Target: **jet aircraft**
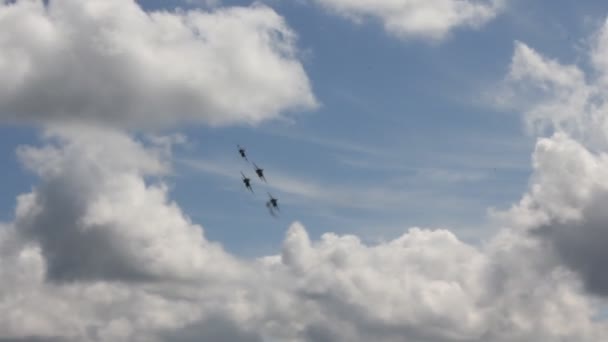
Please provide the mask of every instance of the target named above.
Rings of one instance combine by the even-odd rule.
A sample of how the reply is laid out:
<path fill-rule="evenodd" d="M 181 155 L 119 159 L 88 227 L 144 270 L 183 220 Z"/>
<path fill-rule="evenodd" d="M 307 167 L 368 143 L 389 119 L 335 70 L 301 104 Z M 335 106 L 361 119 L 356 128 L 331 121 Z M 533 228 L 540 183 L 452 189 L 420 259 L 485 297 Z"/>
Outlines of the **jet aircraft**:
<path fill-rule="evenodd" d="M 266 205 L 268 208 L 271 214 L 271 215 L 276 216 L 275 212 L 273 211 L 279 211 L 278 200 L 275 198 L 269 193 L 268 194 L 270 198 L 266 203 Z"/>
<path fill-rule="evenodd" d="M 250 179 L 251 178 L 246 177 L 243 173 L 242 171 L 241 173 L 242 177 L 242 181 L 243 181 L 247 189 L 249 189 L 252 193 L 254 192 L 251 186 Z"/>
<path fill-rule="evenodd" d="M 266 182 L 266 180 L 263 173 L 263 169 L 259 168 L 254 162 L 253 164 L 255 168 L 255 171 L 259 178 Z"/>
<path fill-rule="evenodd" d="M 237 145 L 239 153 L 240 153 L 241 157 L 245 159 L 246 160 L 248 160 L 246 156 L 245 149 L 239 145 Z"/>

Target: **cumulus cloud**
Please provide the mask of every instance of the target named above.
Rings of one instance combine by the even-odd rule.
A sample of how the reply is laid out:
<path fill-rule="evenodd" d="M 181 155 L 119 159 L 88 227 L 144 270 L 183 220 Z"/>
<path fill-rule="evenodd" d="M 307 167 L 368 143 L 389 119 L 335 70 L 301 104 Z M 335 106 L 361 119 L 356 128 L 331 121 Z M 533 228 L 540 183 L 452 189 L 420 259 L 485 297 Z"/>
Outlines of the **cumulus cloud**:
<path fill-rule="evenodd" d="M 608 24 L 605 24 L 593 37 L 587 57 L 591 68 L 587 72 L 580 66 L 572 64 L 568 65 L 544 56 L 522 42 L 516 42 L 510 70 L 504 84 L 506 85 L 503 101 L 509 102 L 523 112 L 528 128 L 535 134 L 550 134 L 554 132 L 562 132 L 595 151 L 608 149 L 608 97 L 608 74 L 605 69 L 608 64 Z"/>
<path fill-rule="evenodd" d="M 219 244 L 206 240 L 202 227 L 190 222 L 175 203 L 170 202 L 161 176 L 170 170 L 171 153 L 167 152 L 166 138 L 157 138 L 146 144 L 120 132 L 101 129 L 61 127 L 48 129 L 41 146 L 22 146 L 17 153 L 25 166 L 37 174 L 41 181 L 30 193 L 20 196 L 15 221 L 0 228 L 0 313 L 0 337 L 10 340 L 107 341 L 185 341 L 205 339 L 217 341 L 370 341 L 492 341 L 597 341 L 607 337 L 604 324 L 593 320 L 593 304 L 580 289 L 578 279 L 551 259 L 538 241 L 516 230 L 508 230 L 484 247 L 469 246 L 448 231 L 413 228 L 391 241 L 370 245 L 351 235 L 324 234 L 318 241 L 311 240 L 302 224 L 294 223 L 289 229 L 280 253 L 255 260 L 240 260 L 223 251 Z"/>
<path fill-rule="evenodd" d="M 106 279 L 164 279 L 169 277 L 188 278 L 204 270 L 223 273 L 220 265 L 230 260 L 220 247 L 205 240 L 200 226 L 193 224 L 167 196 L 167 186 L 151 183 L 146 178 L 167 172 L 168 166 L 162 159 L 166 151 L 162 145 L 150 150 L 123 134 L 113 131 L 81 128 L 77 130 L 60 128 L 49 131 L 47 138 L 52 141 L 43 148 L 21 147 L 17 153 L 24 164 L 39 175 L 42 181 L 32 193 L 20 196 L 16 213 L 16 229 L 28 238 L 38 242 L 48 264 L 48 277 L 55 280 Z"/>
<path fill-rule="evenodd" d="M 608 256 L 603 246 L 608 237 L 608 219 L 602 206 L 608 195 L 608 129 L 608 86 L 605 66 L 608 59 L 608 21 L 593 37 L 588 56 L 591 68 L 586 71 L 578 65 L 565 65 L 554 59 L 547 58 L 521 42 L 517 42 L 510 72 L 506 79 L 509 100 L 514 102 L 524 113 L 526 121 L 534 133 L 548 135 L 538 140 L 533 157 L 534 172 L 529 192 L 507 213 L 502 215 L 546 243 L 560 260 L 579 275 L 590 292 L 604 296 L 608 295 L 608 280 L 603 271 Z"/>
<path fill-rule="evenodd" d="M 504 6 L 504 0 L 396 0 L 313 0 L 318 4 L 330 11 L 358 22 L 370 18 L 381 21 L 386 31 L 391 34 L 403 39 L 414 38 L 422 38 L 434 40 L 440 40 L 446 37 L 452 30 L 462 27 L 478 28 L 498 15 Z"/>
<path fill-rule="evenodd" d="M 217 125 L 245 122 L 252 124 L 277 117 L 285 111 L 316 108 L 317 104 L 304 68 L 298 59 L 297 38 L 281 16 L 268 7 L 262 5 L 173 12 L 146 12 L 133 0 L 84 1 L 80 0 L 54 0 L 45 5 L 42 0 L 20 0 L 12 3 L 0 2 L 0 72 L 3 80 L 0 86 L 0 120 L 7 122 L 45 123 L 52 122 L 84 122 L 134 128 L 151 128 L 189 122 Z"/>
<path fill-rule="evenodd" d="M 556 252 L 568 266 L 580 273 L 589 291 L 606 296 L 608 294 L 608 277 L 603 270 L 608 259 L 605 243 L 608 239 L 608 217 L 603 206 L 608 198 L 608 155 L 604 153 L 594 155 L 574 141 L 556 138 L 557 139 L 543 141 L 537 152 L 537 159 L 544 159 L 538 163 L 543 176 L 534 197 L 551 195 L 551 207 L 546 221 L 534 228 L 533 232 L 552 243 Z"/>

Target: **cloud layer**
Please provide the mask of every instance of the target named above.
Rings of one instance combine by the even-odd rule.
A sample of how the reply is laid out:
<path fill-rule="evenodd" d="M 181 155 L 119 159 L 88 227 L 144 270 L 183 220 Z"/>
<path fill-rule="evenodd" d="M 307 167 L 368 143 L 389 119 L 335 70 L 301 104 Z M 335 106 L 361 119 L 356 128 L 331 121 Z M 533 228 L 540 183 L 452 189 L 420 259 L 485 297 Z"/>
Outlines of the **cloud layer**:
<path fill-rule="evenodd" d="M 255 124 L 263 120 L 275 118 L 285 111 L 316 108 L 317 104 L 307 76 L 298 58 L 295 34 L 278 14 L 267 6 L 221 8 L 212 11 L 164 12 L 146 12 L 133 0 L 84 1 L 80 0 L 51 1 L 46 7 L 41 0 L 21 0 L 11 4 L 0 2 L 0 73 L 3 77 L 0 87 L 0 120 L 7 122 L 45 123 L 52 122 L 85 122 L 129 128 L 155 128 L 190 122 L 200 122 L 213 125 L 243 123 Z"/>
<path fill-rule="evenodd" d="M 504 6 L 504 0 L 484 0 L 480 1 L 470 0 L 313 0 L 318 4 L 332 12 L 358 22 L 370 18 L 380 21 L 387 32 L 397 37 L 405 39 L 412 38 L 421 38 L 435 40 L 440 40 L 446 37 L 452 30 L 463 27 L 477 28 L 497 16 Z"/>

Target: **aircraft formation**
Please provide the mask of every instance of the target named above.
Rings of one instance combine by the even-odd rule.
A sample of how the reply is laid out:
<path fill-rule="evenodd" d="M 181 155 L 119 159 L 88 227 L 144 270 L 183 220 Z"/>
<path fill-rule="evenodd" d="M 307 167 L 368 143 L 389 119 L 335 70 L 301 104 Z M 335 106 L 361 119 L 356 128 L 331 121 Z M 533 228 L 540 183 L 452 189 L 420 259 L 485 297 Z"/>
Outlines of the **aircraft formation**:
<path fill-rule="evenodd" d="M 266 202 L 266 206 L 272 216 L 276 217 L 278 212 L 279 212 L 278 199 L 274 198 L 268 191 L 269 200 Z M 259 179 L 266 183 L 267 183 L 266 179 L 264 175 L 264 170 L 258 166 L 253 162 L 251 162 L 255 172 Z M 254 193 L 251 183 L 251 178 L 248 177 L 241 171 L 242 180 L 246 188 L 252 193 Z M 249 162 L 247 157 L 245 148 L 237 144 L 238 151 L 240 155 L 245 161 Z"/>

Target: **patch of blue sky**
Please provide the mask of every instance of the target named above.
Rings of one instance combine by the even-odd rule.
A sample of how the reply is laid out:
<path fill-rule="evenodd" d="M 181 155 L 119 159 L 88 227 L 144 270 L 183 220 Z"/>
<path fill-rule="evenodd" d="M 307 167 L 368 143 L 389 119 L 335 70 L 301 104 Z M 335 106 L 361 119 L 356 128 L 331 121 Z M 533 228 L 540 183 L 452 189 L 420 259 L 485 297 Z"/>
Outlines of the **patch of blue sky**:
<path fill-rule="evenodd" d="M 513 39 L 505 28 L 495 24 L 479 31 L 460 30 L 442 44 L 430 44 L 424 41 L 403 41 L 387 35 L 378 24 L 354 26 L 347 21 L 322 12 L 314 6 L 281 3 L 275 7 L 298 34 L 304 63 L 322 107 L 315 112 L 293 114 L 288 121 L 279 120 L 254 127 L 237 127 L 214 129 L 196 127 L 186 130 L 187 135 L 196 140 L 200 149 L 192 150 L 183 158 L 190 161 L 192 182 L 198 177 L 199 184 L 213 183 L 211 193 L 183 195 L 178 182 L 174 195 L 189 204 L 197 197 L 202 211 L 213 207 L 218 220 L 202 219 L 210 236 L 214 235 L 237 253 L 244 247 L 230 237 L 243 237 L 245 227 L 255 227 L 245 241 L 256 244 L 255 239 L 280 244 L 285 227 L 292 220 L 301 220 L 315 237 L 329 230 L 339 233 L 352 233 L 371 238 L 398 235 L 411 226 L 451 228 L 469 238 L 486 235 L 485 212 L 489 206 L 505 207 L 517 200 L 525 188 L 530 169 L 530 155 L 534 139 L 525 136 L 521 128 L 521 119 L 516 113 L 500 113 L 483 101 L 479 93 L 502 78 L 507 70 L 513 47 Z M 239 172 L 251 169 L 240 161 L 236 151 L 236 143 L 246 145 L 251 158 L 266 169 L 269 187 L 284 203 L 286 214 L 278 221 L 269 220 L 261 199 L 254 206 L 239 179 Z M 232 201 L 215 181 L 224 182 L 232 189 Z M 226 200 L 225 205 L 207 204 L 211 198 Z M 265 231 L 269 224 L 276 229 L 271 233 Z"/>
<path fill-rule="evenodd" d="M 175 147 L 175 175 L 169 178 L 172 197 L 193 220 L 204 227 L 208 238 L 218 241 L 236 255 L 258 256 L 276 251 L 289 224 L 295 220 L 302 221 L 314 238 L 325 232 L 354 233 L 372 241 L 397 236 L 412 226 L 448 228 L 467 241 L 477 241 L 492 234 L 495 228 L 487 220 L 486 211 L 489 207 L 506 208 L 518 200 L 526 188 L 531 169 L 530 157 L 535 138 L 524 133 L 521 114 L 495 106 L 488 95 L 507 73 L 515 39 L 565 63 L 581 62 L 581 37 L 587 37 L 608 15 L 608 3 L 601 1 L 574 2 L 565 0 L 529 2 L 510 1 L 507 11 L 477 30 L 461 28 L 455 30 L 442 42 L 431 43 L 423 40 L 401 40 L 386 33 L 379 22 L 364 22 L 359 25 L 325 12 L 313 4 L 294 1 L 267 1 L 287 22 L 296 33 L 303 63 L 321 107 L 315 112 L 290 113 L 283 119 L 257 125 L 216 128 L 194 126 L 177 129 L 189 138 L 191 144 Z M 15 149 L 20 144 L 37 144 L 36 130 L 3 126 L 0 133 L 4 177 L 2 187 L 5 194 L 0 201 L 3 221 L 12 217 L 17 193 L 28 192 L 36 180 L 17 163 Z M 268 185 L 256 181 L 253 169 L 238 156 L 236 143 L 246 146 L 251 159 L 266 170 Z M 177 6 L 190 7 L 183 1 L 140 0 L 140 4 L 149 9 L 173 9 Z M 265 207 L 266 190 L 278 197 L 281 205 L 280 219 L 271 218 Z M 250 194 L 241 183 L 240 170 L 254 179 L 255 195 Z M 222 1 L 223 5 L 249 5 L 251 1 Z"/>
<path fill-rule="evenodd" d="M 28 144 L 36 143 L 39 141 L 38 136 L 38 131 L 29 127 L 13 125 L 0 125 L 0 164 L 2 168 L 2 177 L 0 177 L 0 191 L 3 193 L 0 197 L 0 222 L 9 222 L 13 220 L 15 215 L 16 201 L 17 196 L 30 191 L 37 181 L 35 175 L 25 170 L 18 159 L 16 150 L 18 146 Z"/>

